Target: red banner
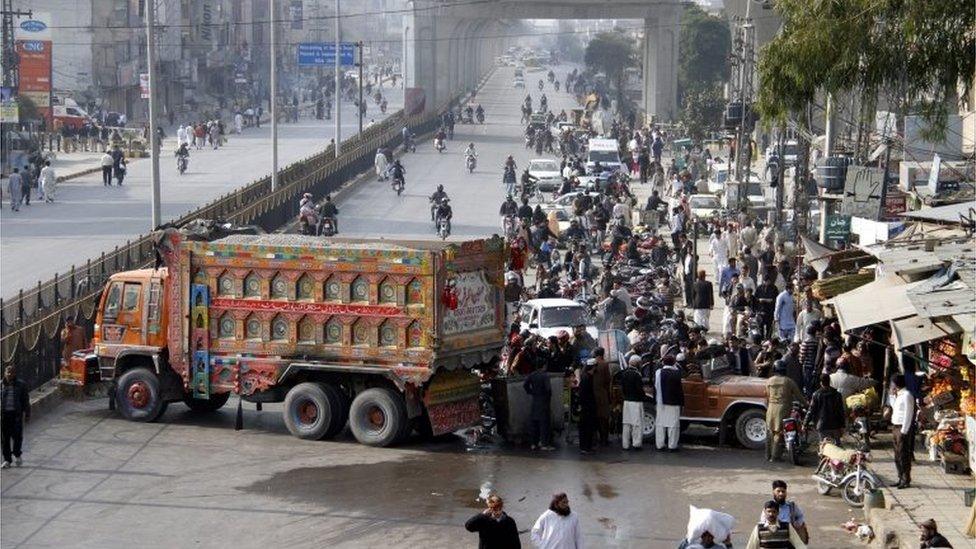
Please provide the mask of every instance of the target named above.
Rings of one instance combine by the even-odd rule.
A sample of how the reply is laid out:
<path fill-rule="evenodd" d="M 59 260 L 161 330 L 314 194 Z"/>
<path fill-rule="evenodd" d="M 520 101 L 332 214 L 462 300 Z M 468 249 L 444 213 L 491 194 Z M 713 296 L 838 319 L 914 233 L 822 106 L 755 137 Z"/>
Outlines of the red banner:
<path fill-rule="evenodd" d="M 453 432 L 463 428 L 478 424 L 481 419 L 481 412 L 477 396 L 469 399 L 428 406 L 428 414 L 434 436 Z"/>
<path fill-rule="evenodd" d="M 267 311 L 291 313 L 324 314 L 336 314 L 362 316 L 401 317 L 407 316 L 399 307 L 388 305 L 364 305 L 302 302 L 272 301 L 226 298 L 211 299 L 211 307 L 215 309 L 257 311 Z"/>
<path fill-rule="evenodd" d="M 31 100 L 45 117 L 49 116 L 50 108 L 50 95 L 52 88 L 51 76 L 52 72 L 52 42 L 48 40 L 17 40 L 14 45 L 19 58 L 19 80 L 18 94 Z"/>

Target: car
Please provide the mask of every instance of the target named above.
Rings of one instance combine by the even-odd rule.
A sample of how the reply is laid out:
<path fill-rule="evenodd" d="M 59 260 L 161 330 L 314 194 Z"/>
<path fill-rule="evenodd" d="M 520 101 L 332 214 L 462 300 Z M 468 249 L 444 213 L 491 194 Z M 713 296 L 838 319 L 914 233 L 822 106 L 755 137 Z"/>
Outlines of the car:
<path fill-rule="evenodd" d="M 799 149 L 799 144 L 797 140 L 793 139 L 788 139 L 783 144 L 783 152 L 784 166 L 789 167 L 798 165 L 797 164 Z M 770 158 L 777 155 L 777 148 L 776 144 L 768 146 L 765 152 L 765 156 L 768 162 Z"/>
<path fill-rule="evenodd" d="M 755 207 L 764 207 L 766 204 L 766 197 L 761 183 L 757 181 L 753 181 L 750 177 L 750 182 L 745 185 L 744 193 L 746 198 L 749 202 L 750 206 Z"/>
<path fill-rule="evenodd" d="M 558 190 L 562 183 L 561 171 L 558 163 L 551 159 L 534 159 L 529 161 L 528 168 L 529 176 L 534 179 L 536 188 L 545 192 L 552 192 Z"/>
<path fill-rule="evenodd" d="M 729 178 L 728 164 L 713 164 L 710 175 L 707 180 L 709 193 L 716 194 L 723 194 L 725 190 L 725 186 Z M 762 179 L 755 171 L 750 171 L 749 179 L 751 183 L 761 184 Z M 734 174 L 736 166 L 732 165 L 732 173 Z"/>
<path fill-rule="evenodd" d="M 556 336 L 562 330 L 572 333 L 575 326 L 584 325 L 587 333 L 596 339 L 599 333 L 594 320 L 585 305 L 573 300 L 560 298 L 542 298 L 528 300 L 522 306 L 520 310 L 522 321 L 528 324 L 528 332 L 543 337 Z"/>
<path fill-rule="evenodd" d="M 710 218 L 717 212 L 723 208 L 720 200 L 716 195 L 710 194 L 693 194 L 688 199 L 690 208 L 693 216 L 704 219 Z"/>
<path fill-rule="evenodd" d="M 757 450 L 765 447 L 767 433 L 765 420 L 766 408 L 766 378 L 737 375 L 730 366 L 725 347 L 714 345 L 701 350 L 696 356 L 696 363 L 700 365 L 700 373 L 695 369 L 683 372 L 682 386 L 684 394 L 684 404 L 681 409 L 681 429 L 695 423 L 719 429 L 721 443 L 729 433 L 745 448 Z M 656 409 L 653 397 L 653 373 L 645 371 L 645 391 L 650 397 L 644 402 L 643 435 L 646 440 L 654 437 Z M 619 376 L 614 376 L 613 396 L 616 402 L 623 401 L 619 391 Z"/>

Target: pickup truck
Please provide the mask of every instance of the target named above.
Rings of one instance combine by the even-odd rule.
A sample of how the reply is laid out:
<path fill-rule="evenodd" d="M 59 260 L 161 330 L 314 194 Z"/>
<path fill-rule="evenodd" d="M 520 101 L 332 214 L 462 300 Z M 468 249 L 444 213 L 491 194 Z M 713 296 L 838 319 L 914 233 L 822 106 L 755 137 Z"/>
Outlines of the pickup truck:
<path fill-rule="evenodd" d="M 721 347 L 713 347 L 699 353 L 696 361 L 698 365 L 694 370 L 685 373 L 682 382 L 685 400 L 681 415 L 681 430 L 694 423 L 719 428 L 721 441 L 727 433 L 732 433 L 737 441 L 743 446 L 750 449 L 764 449 L 767 434 L 765 421 L 766 405 L 765 387 L 766 379 L 734 374 L 728 364 L 728 359 Z M 655 429 L 655 414 L 653 373 L 645 378 L 648 397 L 644 407 L 644 439 L 653 438 Z M 620 396 L 615 388 L 615 395 Z"/>
<path fill-rule="evenodd" d="M 61 371 L 60 381 L 67 386 L 109 381 L 111 398 L 124 418 L 135 421 L 156 421 L 170 403 L 183 401 L 192 411 L 211 412 L 222 407 L 233 393 L 242 402 L 284 402 L 283 419 L 291 433 L 301 438 L 318 439 L 335 436 L 348 424 L 356 440 L 367 445 L 388 446 L 404 438 L 414 430 L 432 434 L 447 433 L 480 422 L 478 377 L 470 371 L 497 360 L 505 334 L 503 286 L 504 246 L 501 237 L 457 243 L 352 239 L 326 239 L 296 235 L 233 235 L 213 241 L 188 241 L 182 232 L 169 228 L 157 237 L 158 268 L 117 273 L 109 279 L 98 306 L 92 350 L 78 351 Z"/>

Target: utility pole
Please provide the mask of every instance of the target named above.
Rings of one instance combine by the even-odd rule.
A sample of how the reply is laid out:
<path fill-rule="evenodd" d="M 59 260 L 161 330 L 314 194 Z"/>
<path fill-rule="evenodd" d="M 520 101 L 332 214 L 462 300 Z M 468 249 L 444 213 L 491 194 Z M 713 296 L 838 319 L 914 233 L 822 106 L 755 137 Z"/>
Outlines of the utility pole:
<path fill-rule="evenodd" d="M 146 0 L 147 57 L 149 86 L 149 96 L 148 100 L 149 112 L 149 127 L 151 151 L 151 230 L 154 230 L 161 225 L 160 167 L 159 162 L 161 144 L 158 138 L 158 128 L 156 106 L 156 87 L 157 79 L 156 70 L 155 17 L 156 11 L 155 0 Z"/>
<path fill-rule="evenodd" d="M 277 96 L 277 56 L 276 17 L 277 13 L 275 0 L 269 0 L 270 18 L 270 105 L 271 120 L 272 156 L 271 189 L 273 193 L 278 187 L 278 129 Z"/>
<path fill-rule="evenodd" d="M 334 148 L 336 159 L 340 155 L 341 145 L 341 110 L 340 106 L 341 98 L 341 76 L 340 72 L 341 58 L 341 31 L 340 8 L 340 0 L 335 0 L 335 99 L 334 138 L 335 144 Z"/>
<path fill-rule="evenodd" d="M 1 15 L 2 15 L 2 48 L 3 86 L 6 87 L 16 88 L 19 84 L 19 63 L 15 48 L 14 31 L 14 17 L 32 17 L 32 10 L 24 11 L 14 10 L 12 6 L 12 0 L 3 0 Z"/>
<path fill-rule="evenodd" d="M 748 182 L 751 169 L 750 121 L 749 107 L 753 98 L 752 84 L 753 80 L 753 50 L 754 29 L 751 17 L 752 0 L 747 0 L 745 18 L 741 27 L 741 58 L 739 80 L 739 99 L 741 106 L 741 117 L 737 139 L 736 158 L 736 180 L 740 183 L 744 181 Z"/>
<path fill-rule="evenodd" d="M 364 45 L 362 41 L 360 41 L 356 44 L 359 50 L 359 60 L 358 64 L 359 78 L 359 88 L 358 92 L 359 96 L 358 119 L 358 127 L 360 138 L 363 131 L 363 111 L 364 113 L 363 105 L 363 70 L 364 60 L 363 49 Z"/>

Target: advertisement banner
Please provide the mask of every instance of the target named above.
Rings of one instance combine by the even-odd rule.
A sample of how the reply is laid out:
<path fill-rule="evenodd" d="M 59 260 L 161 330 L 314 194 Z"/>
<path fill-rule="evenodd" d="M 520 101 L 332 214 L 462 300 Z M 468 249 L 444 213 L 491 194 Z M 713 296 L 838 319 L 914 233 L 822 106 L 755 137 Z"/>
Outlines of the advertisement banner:
<path fill-rule="evenodd" d="M 486 279 L 484 271 L 460 273 L 449 281 L 453 292 L 457 299 L 456 305 L 453 309 L 447 308 L 444 313 L 443 328 L 444 335 L 448 336 L 468 332 L 473 332 L 494 327 L 496 323 L 496 308 L 493 300 L 494 296 L 494 288 Z"/>
<path fill-rule="evenodd" d="M 51 79 L 52 75 L 52 43 L 48 40 L 17 40 L 15 44 L 15 49 L 19 57 L 19 95 L 26 97 L 31 100 L 46 117 L 50 108 L 50 93 L 52 89 Z"/>
<path fill-rule="evenodd" d="M 141 73 L 139 76 L 139 81 L 141 96 L 141 98 L 146 99 L 150 98 L 150 92 L 149 73 Z"/>
<path fill-rule="evenodd" d="M 304 67 L 310 66 L 315 67 L 321 66 L 326 67 L 334 67 L 336 60 L 336 50 L 334 42 L 310 42 L 297 44 L 297 62 L 299 66 Z M 353 66 L 355 63 L 355 52 L 356 44 L 351 42 L 342 42 L 340 45 L 340 61 L 342 66 Z"/>
<path fill-rule="evenodd" d="M 2 101 L 0 104 L 0 122 L 5 123 L 19 123 L 19 105 L 14 101 Z"/>
<path fill-rule="evenodd" d="M 303 30 L 303 0 L 291 0 L 291 3 L 289 7 L 289 18 L 291 22 L 291 30 Z"/>

